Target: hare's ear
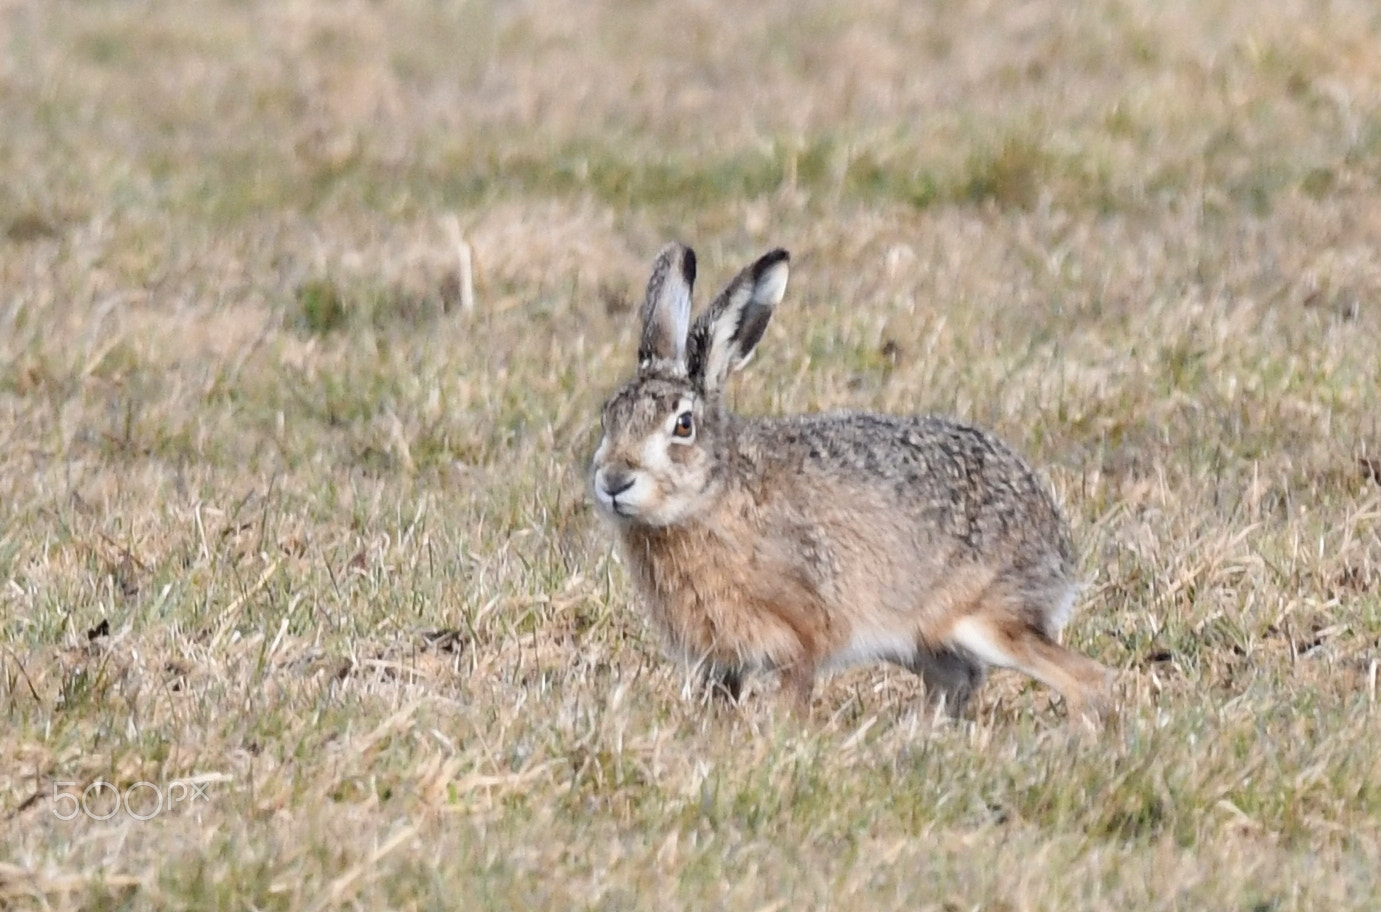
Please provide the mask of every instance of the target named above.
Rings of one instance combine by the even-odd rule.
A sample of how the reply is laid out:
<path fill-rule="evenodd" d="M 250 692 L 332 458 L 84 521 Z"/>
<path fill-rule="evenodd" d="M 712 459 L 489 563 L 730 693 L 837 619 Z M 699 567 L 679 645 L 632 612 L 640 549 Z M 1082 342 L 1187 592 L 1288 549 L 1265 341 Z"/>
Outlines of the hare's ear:
<path fill-rule="evenodd" d="M 642 334 L 638 351 L 639 367 L 646 369 L 661 361 L 679 371 L 686 370 L 686 349 L 690 318 L 692 288 L 696 272 L 696 258 L 692 249 L 674 242 L 664 248 L 655 261 L 641 312 Z"/>
<path fill-rule="evenodd" d="M 690 375 L 707 394 L 719 392 L 729 373 L 742 367 L 749 359 L 765 331 L 775 306 L 781 301 L 787 284 L 789 253 L 779 248 L 768 253 L 740 272 L 697 320 L 691 330 L 688 355 Z"/>

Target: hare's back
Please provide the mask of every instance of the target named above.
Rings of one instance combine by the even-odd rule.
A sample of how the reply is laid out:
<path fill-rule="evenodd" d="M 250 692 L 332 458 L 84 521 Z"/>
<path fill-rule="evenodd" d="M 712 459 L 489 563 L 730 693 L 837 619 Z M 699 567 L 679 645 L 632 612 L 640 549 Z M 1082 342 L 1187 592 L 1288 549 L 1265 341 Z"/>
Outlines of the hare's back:
<path fill-rule="evenodd" d="M 1066 524 L 1049 492 L 1025 460 L 1004 442 L 986 431 L 939 416 L 900 416 L 860 413 L 841 413 L 746 421 L 740 433 L 741 450 L 771 475 L 781 475 L 777 484 L 796 489 L 796 498 L 829 499 L 845 509 L 851 500 L 874 511 L 882 505 L 978 553 L 1018 543 L 1055 551 L 1062 564 L 1073 560 Z"/>

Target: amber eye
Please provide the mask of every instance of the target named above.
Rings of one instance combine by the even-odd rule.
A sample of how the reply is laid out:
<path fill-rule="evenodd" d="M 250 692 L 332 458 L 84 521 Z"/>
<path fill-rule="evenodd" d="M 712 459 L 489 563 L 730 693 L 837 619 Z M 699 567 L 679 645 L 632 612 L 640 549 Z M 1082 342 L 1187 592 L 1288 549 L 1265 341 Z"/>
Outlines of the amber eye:
<path fill-rule="evenodd" d="M 692 411 L 685 411 L 680 414 L 677 419 L 673 429 L 673 436 L 684 439 L 691 437 L 694 430 Z"/>

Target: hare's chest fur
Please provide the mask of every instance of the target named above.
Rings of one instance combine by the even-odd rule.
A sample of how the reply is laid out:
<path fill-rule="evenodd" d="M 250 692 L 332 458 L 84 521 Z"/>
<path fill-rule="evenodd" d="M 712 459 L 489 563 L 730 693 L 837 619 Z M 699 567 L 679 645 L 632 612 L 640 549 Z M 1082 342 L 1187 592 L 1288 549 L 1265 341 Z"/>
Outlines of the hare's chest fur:
<path fill-rule="evenodd" d="M 752 668 L 777 668 L 815 660 L 832 651 L 842 631 L 837 630 L 821 588 L 829 576 L 803 571 L 798 563 L 787 573 L 775 558 L 771 538 L 760 531 L 705 524 L 664 529 L 628 528 L 622 536 L 624 553 L 654 625 L 659 628 L 672 652 L 690 663 Z"/>

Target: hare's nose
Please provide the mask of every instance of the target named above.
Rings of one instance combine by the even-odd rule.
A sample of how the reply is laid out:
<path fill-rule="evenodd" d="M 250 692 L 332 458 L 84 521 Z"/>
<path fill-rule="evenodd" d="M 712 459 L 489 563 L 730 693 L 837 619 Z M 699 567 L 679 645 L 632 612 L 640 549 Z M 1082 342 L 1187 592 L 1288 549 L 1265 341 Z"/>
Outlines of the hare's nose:
<path fill-rule="evenodd" d="M 634 480 L 631 473 L 617 470 L 603 472 L 602 485 L 606 493 L 612 498 L 627 490 L 633 486 Z"/>

